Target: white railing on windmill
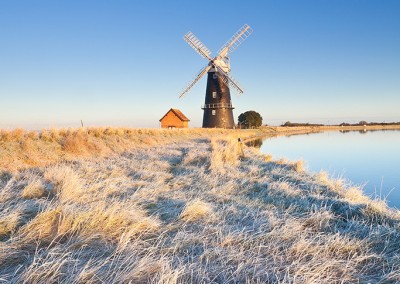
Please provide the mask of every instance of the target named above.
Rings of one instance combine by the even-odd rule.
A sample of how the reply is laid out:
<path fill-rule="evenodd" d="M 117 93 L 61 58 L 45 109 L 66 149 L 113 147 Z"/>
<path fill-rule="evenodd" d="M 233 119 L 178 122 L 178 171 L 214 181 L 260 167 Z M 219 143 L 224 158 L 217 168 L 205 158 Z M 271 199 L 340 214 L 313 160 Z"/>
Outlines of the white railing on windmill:
<path fill-rule="evenodd" d="M 215 58 L 211 58 L 211 52 L 192 32 L 188 32 L 184 37 L 184 40 L 200 55 L 204 58 L 208 59 L 209 61 L 208 65 L 202 68 L 196 77 L 184 88 L 179 97 L 183 97 L 206 73 L 210 71 L 210 69 L 214 68 L 217 75 L 221 80 L 228 88 L 232 88 L 236 93 L 241 94 L 244 92 L 242 87 L 240 87 L 239 83 L 229 74 L 230 70 L 230 66 L 229 62 L 228 55 L 229 54 L 236 50 L 239 45 L 253 32 L 249 25 L 246 24 L 237 31 L 221 48 Z"/>

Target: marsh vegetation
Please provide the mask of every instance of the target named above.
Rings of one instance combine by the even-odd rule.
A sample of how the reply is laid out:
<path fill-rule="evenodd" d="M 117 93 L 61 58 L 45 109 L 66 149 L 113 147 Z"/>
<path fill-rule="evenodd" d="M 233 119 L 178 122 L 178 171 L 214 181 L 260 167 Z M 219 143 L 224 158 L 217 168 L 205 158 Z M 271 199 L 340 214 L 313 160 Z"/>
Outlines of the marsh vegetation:
<path fill-rule="evenodd" d="M 39 150 L 49 154 L 32 159 L 32 167 L 26 161 L 12 162 L 14 168 L 3 166 L 0 178 L 0 282 L 29 283 L 197 283 L 333 283 L 375 282 L 396 283 L 400 274 L 400 212 L 388 208 L 384 202 L 367 198 L 359 188 L 349 187 L 340 180 L 332 180 L 325 173 L 311 174 L 304 171 L 302 162 L 276 160 L 251 148 L 244 148 L 244 157 L 238 156 L 237 132 L 200 130 L 191 134 L 184 131 L 137 132 L 130 137 L 125 130 L 111 129 L 113 134 L 106 134 L 103 128 L 101 135 L 84 133 L 68 142 L 67 134 L 53 141 L 45 142 L 45 132 L 32 139 L 50 147 Z M 10 137 L 2 141 L 10 147 L 16 147 Z M 31 161 L 30 153 L 26 152 L 25 159 Z M 25 153 L 21 150 L 11 160 Z"/>

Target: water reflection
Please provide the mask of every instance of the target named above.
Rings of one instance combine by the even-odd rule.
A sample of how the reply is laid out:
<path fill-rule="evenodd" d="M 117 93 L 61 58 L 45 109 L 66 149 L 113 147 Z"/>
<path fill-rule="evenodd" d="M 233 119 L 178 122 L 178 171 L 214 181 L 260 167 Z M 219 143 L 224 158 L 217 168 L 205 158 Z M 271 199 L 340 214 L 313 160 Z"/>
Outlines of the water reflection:
<path fill-rule="evenodd" d="M 364 134 L 362 133 L 371 132 L 385 132 L 400 131 L 400 130 L 384 129 L 363 129 L 359 130 L 339 130 L 340 133 L 345 133 L 358 132 Z"/>
<path fill-rule="evenodd" d="M 344 134 L 345 133 L 356 132 L 360 132 L 358 133 L 363 134 L 367 133 L 368 130 L 367 129 L 364 129 L 360 130 L 339 130 L 339 132 Z"/>
<path fill-rule="evenodd" d="M 367 195 L 384 197 L 388 195 L 388 201 L 389 205 L 400 208 L 400 146 L 400 130 L 371 130 L 365 131 L 363 129 L 359 131 L 354 131 L 342 130 L 337 132 L 331 131 L 309 135 L 293 135 L 289 137 L 284 136 L 265 139 L 263 144 L 260 147 L 260 151 L 272 155 L 274 159 L 285 158 L 292 160 L 304 159 L 310 171 L 317 172 L 321 170 L 325 170 L 335 177 L 345 178 L 354 184 L 365 185 L 364 190 Z"/>
<path fill-rule="evenodd" d="M 263 144 L 263 138 L 256 138 L 258 139 L 253 139 L 246 142 L 245 145 L 250 147 L 261 148 L 261 147 Z"/>

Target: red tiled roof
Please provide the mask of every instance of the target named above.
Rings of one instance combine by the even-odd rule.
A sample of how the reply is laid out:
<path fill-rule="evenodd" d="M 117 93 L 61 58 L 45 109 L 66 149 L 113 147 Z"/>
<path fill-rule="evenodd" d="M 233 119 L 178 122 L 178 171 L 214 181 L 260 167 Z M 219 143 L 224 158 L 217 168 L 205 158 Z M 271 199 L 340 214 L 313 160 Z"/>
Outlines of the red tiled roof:
<path fill-rule="evenodd" d="M 163 120 L 163 119 L 168 113 L 172 111 L 181 121 L 190 121 L 179 109 L 175 109 L 171 108 L 159 121 Z"/>
<path fill-rule="evenodd" d="M 183 121 L 189 121 L 189 119 L 178 109 L 170 109 Z"/>

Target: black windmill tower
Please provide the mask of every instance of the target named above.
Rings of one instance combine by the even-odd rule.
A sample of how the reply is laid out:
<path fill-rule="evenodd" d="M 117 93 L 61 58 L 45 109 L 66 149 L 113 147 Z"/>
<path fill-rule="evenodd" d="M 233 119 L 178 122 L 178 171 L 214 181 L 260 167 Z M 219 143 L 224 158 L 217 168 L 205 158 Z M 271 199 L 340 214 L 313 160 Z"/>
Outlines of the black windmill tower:
<path fill-rule="evenodd" d="M 249 25 L 245 25 L 237 31 L 226 44 L 221 47 L 216 57 L 211 58 L 211 51 L 190 31 L 184 36 L 184 40 L 198 53 L 204 58 L 208 59 L 209 63 L 202 69 L 195 78 L 184 90 L 179 96 L 182 97 L 208 72 L 205 102 L 202 108 L 204 110 L 203 121 L 203 128 L 234 128 L 233 108 L 231 100 L 230 90 L 232 89 L 239 94 L 243 94 L 243 90 L 230 74 L 230 66 L 229 55 L 253 32 Z"/>

